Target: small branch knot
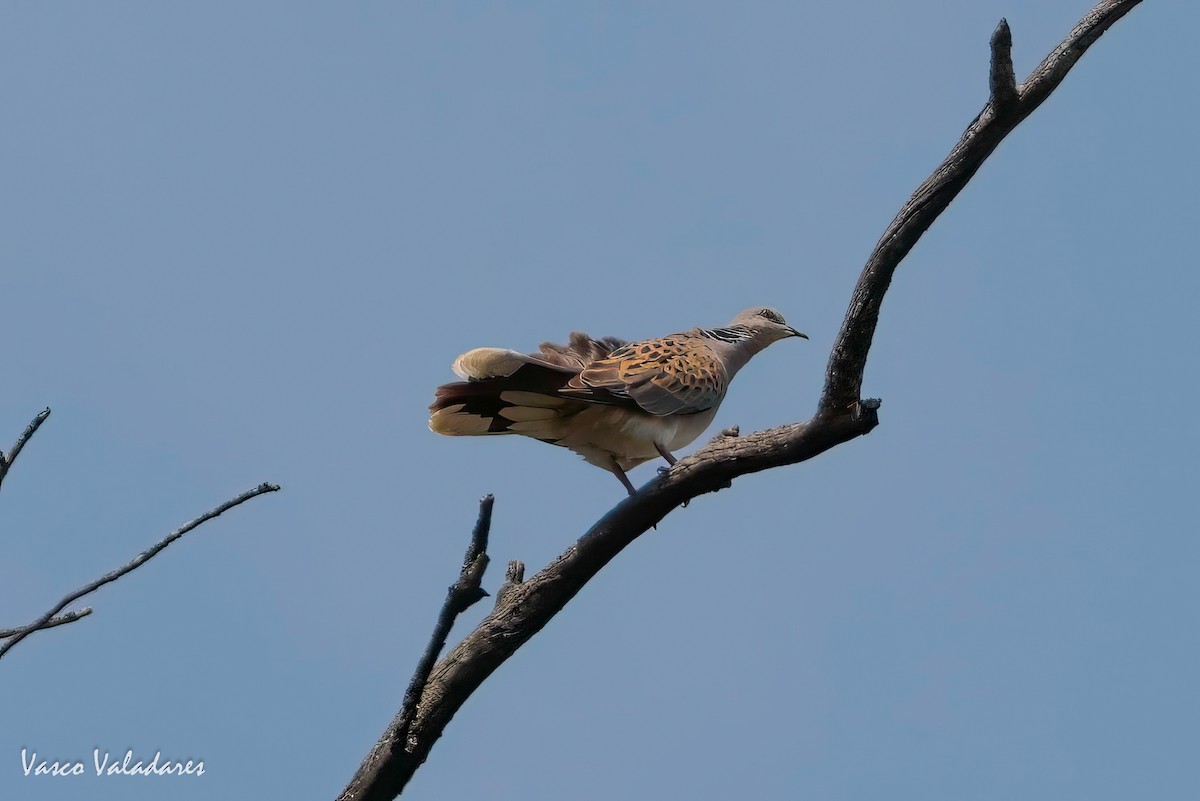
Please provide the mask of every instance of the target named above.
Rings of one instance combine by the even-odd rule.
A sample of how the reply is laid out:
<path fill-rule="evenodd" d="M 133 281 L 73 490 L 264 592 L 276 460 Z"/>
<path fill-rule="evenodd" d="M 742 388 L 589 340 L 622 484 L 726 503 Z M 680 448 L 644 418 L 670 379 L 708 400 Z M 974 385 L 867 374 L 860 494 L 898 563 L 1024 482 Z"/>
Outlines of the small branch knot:
<path fill-rule="evenodd" d="M 524 581 L 525 564 L 521 561 L 517 560 L 511 560 L 507 565 L 505 581 L 509 583 L 519 584 Z"/>
<path fill-rule="evenodd" d="M 464 587 L 456 585 L 451 588 L 451 608 L 454 614 L 460 614 L 477 602 L 485 597 L 488 597 L 488 593 L 479 586 L 469 587 Z"/>
<path fill-rule="evenodd" d="M 740 434 L 740 429 L 738 425 L 733 425 L 724 429 L 720 432 L 722 436 L 732 438 L 738 437 Z"/>
<path fill-rule="evenodd" d="M 505 603 L 506 599 L 512 591 L 524 581 L 524 574 L 525 566 L 523 562 L 518 560 L 513 560 L 508 563 L 505 580 L 497 591 L 496 596 L 496 608 Z"/>
<path fill-rule="evenodd" d="M 1003 17 L 992 35 L 990 42 L 991 52 L 991 61 L 989 77 L 990 99 L 992 106 L 997 112 L 1007 109 L 1016 103 L 1019 98 L 1011 52 L 1012 46 L 1012 34 L 1007 22 Z"/>
<path fill-rule="evenodd" d="M 464 568 L 457 583 L 450 588 L 450 601 L 455 614 L 460 614 L 472 605 L 488 595 L 481 587 L 482 579 L 490 560 L 486 553 L 481 552 L 476 554 L 471 564 Z"/>
<path fill-rule="evenodd" d="M 873 428 L 879 424 L 878 415 L 878 410 L 882 403 L 881 399 L 873 398 L 860 400 L 855 406 L 853 410 L 853 416 L 855 420 L 867 423 L 870 428 Z"/>

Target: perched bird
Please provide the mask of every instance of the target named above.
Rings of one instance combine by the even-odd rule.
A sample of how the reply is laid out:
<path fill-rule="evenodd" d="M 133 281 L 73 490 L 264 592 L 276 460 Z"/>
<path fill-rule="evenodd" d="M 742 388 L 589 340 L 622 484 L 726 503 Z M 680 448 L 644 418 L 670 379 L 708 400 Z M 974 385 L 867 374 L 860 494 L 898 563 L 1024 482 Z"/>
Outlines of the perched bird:
<path fill-rule="evenodd" d="M 710 425 L 734 375 L 757 353 L 781 338 L 807 336 L 788 325 L 775 309 L 758 307 L 742 311 L 725 328 L 699 328 L 633 343 L 610 337 L 597 340 L 579 332 L 571 333 L 568 345 L 540 344 L 539 352 L 528 355 L 501 348 L 478 348 L 463 354 L 453 363 L 453 372 L 467 380 L 437 387 L 429 424 L 433 432 L 448 435 L 518 434 L 572 449 L 588 462 L 614 473 L 631 495 L 636 491 L 624 472 L 659 455 L 674 465 L 673 451 L 690 444 Z"/>

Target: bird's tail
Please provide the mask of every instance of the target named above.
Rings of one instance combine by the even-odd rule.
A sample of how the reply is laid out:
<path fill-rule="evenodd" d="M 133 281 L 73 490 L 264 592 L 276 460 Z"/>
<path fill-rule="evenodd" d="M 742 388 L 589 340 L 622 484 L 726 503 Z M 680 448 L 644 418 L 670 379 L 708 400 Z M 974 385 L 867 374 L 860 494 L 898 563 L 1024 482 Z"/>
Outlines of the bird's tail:
<path fill-rule="evenodd" d="M 462 355 L 454 362 L 454 371 L 468 380 L 439 386 L 431 406 L 430 429 L 438 434 L 464 436 L 516 433 L 551 442 L 562 438 L 564 421 L 585 407 L 582 403 L 558 396 L 558 392 L 578 371 L 538 357 L 496 348 L 479 348 Z"/>

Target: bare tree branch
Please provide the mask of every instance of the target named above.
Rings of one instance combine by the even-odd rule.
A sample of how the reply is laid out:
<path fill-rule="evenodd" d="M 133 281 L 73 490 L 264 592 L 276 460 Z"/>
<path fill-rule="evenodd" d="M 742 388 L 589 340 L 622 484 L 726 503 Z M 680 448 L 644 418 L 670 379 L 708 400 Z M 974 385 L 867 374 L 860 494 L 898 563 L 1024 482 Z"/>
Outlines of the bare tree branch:
<path fill-rule="evenodd" d="M 0 451 L 0 485 L 2 485 L 7 473 L 25 445 L 50 415 L 51 410 L 45 407 L 29 424 L 14 444 L 7 455 Z"/>
<path fill-rule="evenodd" d="M 47 629 L 74 622 L 93 613 L 93 607 L 85 607 L 85 608 L 64 614 L 58 617 L 52 618 L 40 627 L 40 629 Z M 18 628 L 0 629 L 0 639 L 6 639 L 24 631 L 29 627 Z"/>
<path fill-rule="evenodd" d="M 492 612 L 432 669 L 412 720 L 395 718 L 342 794 L 339 801 L 381 801 L 398 795 L 441 735 L 451 718 L 482 681 L 538 631 L 606 564 L 628 544 L 682 504 L 699 495 L 729 486 L 734 478 L 757 471 L 801 462 L 874 429 L 880 401 L 860 399 L 863 376 L 882 301 L 897 266 L 1005 137 L 1053 91 L 1084 52 L 1106 30 L 1141 0 L 1104 0 L 1096 5 L 1021 86 L 1016 85 L 1011 58 L 1011 33 L 1003 20 L 992 36 L 988 102 L 941 165 L 909 198 L 872 251 L 853 291 L 849 307 L 831 353 L 821 397 L 813 419 L 738 437 L 736 430 L 727 430 L 613 508 L 558 558 L 528 581 L 507 580 Z"/>
<path fill-rule="evenodd" d="M 391 798 L 401 793 L 402 784 L 395 784 L 403 774 L 410 776 L 421 763 L 414 764 L 410 770 L 381 772 L 396 763 L 415 758 L 407 748 L 408 734 L 415 719 L 431 672 L 457 616 L 488 594 L 479 586 L 489 560 L 486 551 L 495 496 L 488 494 L 481 499 L 478 517 L 462 565 L 458 581 L 449 587 L 430 640 L 419 662 L 405 694 L 401 709 L 389 728 L 390 737 L 380 738 L 343 794 L 343 798 L 354 798 L 358 788 L 370 787 L 368 792 Z"/>
<path fill-rule="evenodd" d="M 445 646 L 446 639 L 458 615 L 488 594 L 481 587 L 482 576 L 489 561 L 486 551 L 494 500 L 494 495 L 488 494 L 481 499 L 477 521 L 456 583 L 448 588 L 446 599 L 439 614 L 431 639 L 414 673 L 404 698 L 401 714 L 410 723 L 437 657 Z"/>
<path fill-rule="evenodd" d="M 114 570 L 66 596 L 57 604 L 38 619 L 13 634 L 7 642 L 0 646 L 0 659 L 4 656 L 11 648 L 33 632 L 47 627 L 47 624 L 67 606 L 103 586 L 116 580 L 144 564 L 173 542 L 204 523 L 253 498 L 263 494 L 277 491 L 281 488 L 276 484 L 262 483 L 198 517 L 171 533 L 147 550 L 142 552 L 130 562 Z"/>
<path fill-rule="evenodd" d="M 1139 4 L 1142 0 L 1103 0 L 1084 16 L 1065 39 L 1039 65 L 1024 84 L 1014 88 L 1015 100 L 1007 84 L 1011 68 L 1011 34 L 1003 21 L 993 36 L 989 102 L 969 126 L 948 156 L 907 201 L 885 231 L 866 263 L 854 290 L 843 325 L 831 353 L 819 413 L 841 413 L 859 400 L 866 359 L 877 323 L 881 303 L 897 266 L 1003 139 L 1049 96 L 1091 44 L 1118 20 Z"/>

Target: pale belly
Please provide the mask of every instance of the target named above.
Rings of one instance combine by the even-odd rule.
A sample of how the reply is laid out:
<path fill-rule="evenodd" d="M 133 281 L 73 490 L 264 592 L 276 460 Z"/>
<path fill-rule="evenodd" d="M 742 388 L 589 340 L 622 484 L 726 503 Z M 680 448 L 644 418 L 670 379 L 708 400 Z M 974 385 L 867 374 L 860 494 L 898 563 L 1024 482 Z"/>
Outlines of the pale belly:
<path fill-rule="evenodd" d="M 686 415 L 657 416 L 611 406 L 591 405 L 573 417 L 569 435 L 557 443 L 579 453 L 589 462 L 602 468 L 610 469 L 613 457 L 624 471 L 645 462 L 660 457 L 656 442 L 671 452 L 689 445 L 706 430 L 716 416 L 716 408 Z"/>

